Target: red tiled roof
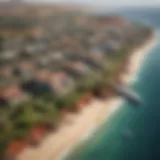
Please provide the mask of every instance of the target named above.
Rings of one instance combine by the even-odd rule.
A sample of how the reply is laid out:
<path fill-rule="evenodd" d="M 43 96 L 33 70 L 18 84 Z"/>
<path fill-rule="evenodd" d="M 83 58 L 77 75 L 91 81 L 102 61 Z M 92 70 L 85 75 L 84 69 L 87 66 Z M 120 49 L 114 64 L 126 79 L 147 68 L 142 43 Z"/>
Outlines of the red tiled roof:
<path fill-rule="evenodd" d="M 8 156 L 16 156 L 22 152 L 27 146 L 28 145 L 27 142 L 26 142 L 22 140 L 14 140 L 10 142 L 6 149 L 5 155 Z"/>
<path fill-rule="evenodd" d="M 59 73 L 55 73 L 50 76 L 50 80 L 52 81 L 56 81 L 64 78 L 66 75 L 64 72 L 57 72 Z"/>
<path fill-rule="evenodd" d="M 61 83 L 64 78 L 65 80 L 66 74 L 63 72 L 57 72 L 59 73 L 55 73 L 50 76 L 48 80 L 49 83 L 53 86 L 55 87 L 53 88 L 62 89 L 63 89 L 64 85 L 63 87 Z"/>
<path fill-rule="evenodd" d="M 7 99 L 18 98 L 16 97 L 21 97 L 23 94 L 22 90 L 17 86 L 16 85 L 14 86 L 9 87 L 3 91 L 0 95 L 0 97 Z"/>
<path fill-rule="evenodd" d="M 35 73 L 36 78 L 39 80 L 43 81 L 47 81 L 50 76 L 51 76 L 51 72 L 47 70 L 41 70 L 43 71 L 39 71 Z"/>
<path fill-rule="evenodd" d="M 42 126 L 37 126 L 33 127 L 29 133 L 29 139 L 31 143 L 39 143 L 43 137 L 47 132 L 46 128 Z"/>

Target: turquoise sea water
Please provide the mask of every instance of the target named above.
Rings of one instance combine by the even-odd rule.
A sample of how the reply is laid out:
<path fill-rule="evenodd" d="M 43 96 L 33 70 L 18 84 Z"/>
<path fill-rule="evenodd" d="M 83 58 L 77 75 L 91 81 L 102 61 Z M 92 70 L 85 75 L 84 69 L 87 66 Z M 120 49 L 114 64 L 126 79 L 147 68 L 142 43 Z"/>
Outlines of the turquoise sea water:
<path fill-rule="evenodd" d="M 125 101 L 123 105 L 118 112 L 114 114 L 112 118 L 101 126 L 99 128 L 97 132 L 90 138 L 85 142 L 77 147 L 66 160 L 160 160 L 160 31 L 157 29 L 160 28 L 160 19 L 158 24 L 158 19 L 155 20 L 156 24 L 152 21 L 155 18 L 146 17 L 145 22 L 149 23 L 155 26 L 157 30 L 157 43 L 152 50 L 148 52 L 147 56 L 144 61 L 140 70 L 136 75 L 137 79 L 131 86 L 143 99 L 143 104 L 137 108 L 126 102 Z M 129 131 L 130 135 L 124 137 L 124 133 L 128 132 Z M 137 19 L 137 20 L 141 21 L 141 19 Z"/>

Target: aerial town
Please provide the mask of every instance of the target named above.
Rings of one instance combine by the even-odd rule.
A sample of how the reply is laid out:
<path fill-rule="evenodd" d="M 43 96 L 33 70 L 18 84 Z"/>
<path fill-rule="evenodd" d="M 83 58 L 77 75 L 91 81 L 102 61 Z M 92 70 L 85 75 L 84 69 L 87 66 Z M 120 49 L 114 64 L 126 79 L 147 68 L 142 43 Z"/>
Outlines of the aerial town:
<path fill-rule="evenodd" d="M 103 16 L 86 14 L 75 11 L 61 11 L 57 12 L 48 12 L 49 16 L 44 15 L 41 19 L 36 14 L 33 16 L 27 14 L 21 15 L 14 13 L 8 13 L 0 12 L 0 151 L 1 157 L 7 160 L 16 156 L 25 145 L 38 145 L 43 137 L 49 132 L 55 131 L 59 128 L 65 114 L 69 112 L 76 113 L 94 98 L 107 98 L 114 95 L 110 86 L 111 83 L 121 83 L 119 77 L 122 72 L 127 72 L 126 67 L 128 58 L 133 50 L 144 43 L 145 40 L 152 34 L 149 28 L 136 24 L 118 16 Z M 22 148 L 16 150 L 15 146 L 22 146 L 17 148 Z"/>

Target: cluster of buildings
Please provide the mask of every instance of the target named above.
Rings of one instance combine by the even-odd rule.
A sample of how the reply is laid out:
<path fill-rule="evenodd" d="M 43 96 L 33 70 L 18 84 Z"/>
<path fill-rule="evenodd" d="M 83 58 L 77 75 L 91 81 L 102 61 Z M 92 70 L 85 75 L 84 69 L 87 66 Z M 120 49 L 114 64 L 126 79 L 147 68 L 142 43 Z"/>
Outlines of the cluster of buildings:
<path fill-rule="evenodd" d="M 11 105 L 11 106 L 29 99 L 34 95 L 38 95 L 48 93 L 61 96 L 71 92 L 78 84 L 82 79 L 89 78 L 92 80 L 92 75 L 96 75 L 98 71 L 107 69 L 111 60 L 109 59 L 110 55 L 117 54 L 119 50 L 137 36 L 141 31 L 139 27 L 119 17 L 105 17 L 87 16 L 82 14 L 72 13 L 63 13 L 56 15 L 57 14 L 52 15 L 45 19 L 41 25 L 43 28 L 43 35 L 37 35 L 21 36 L 7 37 L 1 36 L 0 39 L 0 106 L 6 106 Z"/>
<path fill-rule="evenodd" d="M 40 116 L 44 118 L 41 113 L 47 110 L 46 118 L 51 110 L 44 107 L 44 103 L 43 98 L 58 98 L 60 104 L 56 103 L 57 107 L 64 105 L 62 101 L 68 100 L 70 96 L 74 98 L 77 96 L 72 94 L 76 89 L 82 90 L 84 82 L 84 88 L 92 86 L 92 82 L 99 82 L 98 80 L 103 78 L 107 70 L 111 71 L 116 59 L 119 62 L 122 53 L 126 54 L 134 47 L 139 46 L 143 42 L 148 31 L 144 27 L 126 20 L 117 16 L 107 16 L 89 15 L 75 11 L 68 11 L 70 8 L 57 9 L 52 6 L 42 7 L 43 6 L 34 7 L 27 5 L 17 0 L 13 0 L 9 2 L 9 10 L 6 9 L 6 2 L 0 5 L 0 131 L 2 132 L 0 136 L 0 143 L 1 149 L 6 147 L 6 143 L 10 142 L 6 150 L 7 159 L 12 159 L 23 149 L 29 144 L 24 141 L 15 138 L 22 138 L 27 130 L 29 141 L 38 142 L 42 137 L 48 133 L 48 128 L 55 126 L 47 121 L 44 127 L 40 124 L 32 127 L 34 119 L 29 120 L 31 112 L 36 113 L 31 116 L 35 117 L 35 122 Z M 88 95 L 78 101 L 77 106 L 79 108 L 92 96 Z M 24 108 L 26 109 L 25 104 L 29 104 L 32 109 L 25 113 Z M 35 95 L 40 98 L 35 100 L 36 106 L 33 101 Z M 27 118 L 23 116 L 22 112 L 29 115 Z M 56 108 L 51 105 L 54 113 Z M 38 109 L 41 114 L 38 115 Z M 32 101 L 34 106 L 32 106 Z M 1 157 L 2 152 L 0 152 Z"/>

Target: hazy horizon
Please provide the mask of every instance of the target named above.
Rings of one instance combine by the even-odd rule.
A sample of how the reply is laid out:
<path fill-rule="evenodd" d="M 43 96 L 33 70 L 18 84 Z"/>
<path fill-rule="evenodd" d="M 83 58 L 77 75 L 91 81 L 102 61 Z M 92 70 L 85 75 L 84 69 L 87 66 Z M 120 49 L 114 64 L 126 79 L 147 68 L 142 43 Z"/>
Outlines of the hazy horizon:
<path fill-rule="evenodd" d="M 135 0 L 133 1 L 129 0 L 131 1 L 125 0 L 108 0 L 107 2 L 104 0 L 97 0 L 99 1 L 95 0 L 26 0 L 24 1 L 30 2 L 34 2 L 51 3 L 74 3 L 89 4 L 93 5 L 108 6 L 123 7 L 123 6 L 126 7 L 124 6 L 131 7 L 143 7 L 148 6 L 146 7 L 153 6 L 160 6 L 160 0 L 151 0 L 153 1 L 147 0 Z"/>

